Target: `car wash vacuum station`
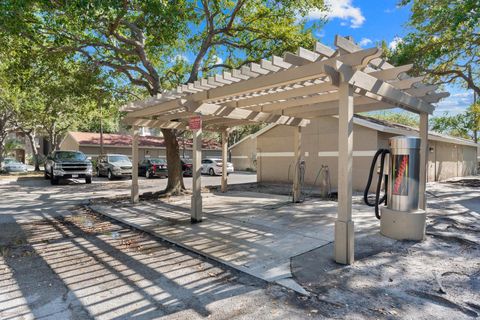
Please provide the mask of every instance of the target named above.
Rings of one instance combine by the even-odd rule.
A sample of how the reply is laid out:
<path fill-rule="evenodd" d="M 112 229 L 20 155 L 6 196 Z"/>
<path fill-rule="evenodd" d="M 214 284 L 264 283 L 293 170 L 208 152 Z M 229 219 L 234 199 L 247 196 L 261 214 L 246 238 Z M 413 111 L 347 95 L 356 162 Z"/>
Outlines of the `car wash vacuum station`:
<path fill-rule="evenodd" d="M 419 197 L 420 139 L 416 137 L 398 136 L 389 139 L 389 149 L 379 149 L 374 156 L 371 167 L 367 184 L 364 195 L 364 200 L 367 205 L 375 207 L 375 213 L 381 224 L 381 234 L 390 238 L 401 240 L 423 240 L 425 236 L 426 213 L 425 210 L 419 209 Z M 373 204 L 368 197 L 368 194 L 372 180 L 373 174 L 376 168 L 376 163 L 380 156 L 380 162 L 375 199 Z M 381 198 L 380 196 L 382 185 L 382 180 L 385 187 L 385 193 Z M 387 207 L 379 207 L 383 202 Z"/>

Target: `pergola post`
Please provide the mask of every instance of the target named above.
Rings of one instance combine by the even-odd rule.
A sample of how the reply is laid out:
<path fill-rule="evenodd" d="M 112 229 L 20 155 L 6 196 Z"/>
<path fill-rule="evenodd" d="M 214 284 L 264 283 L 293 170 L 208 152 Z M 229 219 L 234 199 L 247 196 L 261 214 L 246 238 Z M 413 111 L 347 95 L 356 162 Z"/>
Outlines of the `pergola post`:
<path fill-rule="evenodd" d="M 342 82 L 339 87 L 339 126 L 338 143 L 339 147 L 338 160 L 338 208 L 337 219 L 335 222 L 334 257 L 337 263 L 346 264 L 352 264 L 354 261 L 354 223 L 352 219 L 352 176 L 353 154 L 353 113 L 354 109 L 353 98 L 354 91 L 352 86 L 345 82 Z"/>
<path fill-rule="evenodd" d="M 138 150 L 139 130 L 139 126 L 133 126 L 132 131 L 132 137 L 133 135 L 132 144 L 132 169 L 131 192 L 131 203 L 139 203 L 139 197 L 138 174 L 138 165 L 139 159 Z"/>
<path fill-rule="evenodd" d="M 191 222 L 193 223 L 202 222 L 202 206 L 201 183 L 201 169 L 202 147 L 202 128 L 193 131 L 193 161 L 192 184 L 191 211 Z"/>
<path fill-rule="evenodd" d="M 420 116 L 419 130 L 421 143 L 420 144 L 420 155 L 419 184 L 419 208 L 425 210 L 426 208 L 426 183 L 427 177 L 428 155 L 428 113 L 421 113 Z"/>
<path fill-rule="evenodd" d="M 294 166 L 293 188 L 293 203 L 297 203 L 301 201 L 300 171 L 301 153 L 301 127 L 296 127 L 298 128 L 294 128 L 294 162 L 295 168 Z"/>
<path fill-rule="evenodd" d="M 226 130 L 222 131 L 222 167 L 221 188 L 221 192 L 223 193 L 227 192 L 227 164 L 228 144 L 228 133 Z"/>

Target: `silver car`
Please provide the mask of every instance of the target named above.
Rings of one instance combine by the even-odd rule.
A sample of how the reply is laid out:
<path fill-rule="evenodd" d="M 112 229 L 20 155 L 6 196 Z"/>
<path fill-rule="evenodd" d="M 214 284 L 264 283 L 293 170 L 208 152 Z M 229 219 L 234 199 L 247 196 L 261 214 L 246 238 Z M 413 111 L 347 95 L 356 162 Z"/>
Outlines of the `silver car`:
<path fill-rule="evenodd" d="M 6 158 L 2 163 L 2 171 L 9 173 L 18 172 L 27 172 L 27 166 L 21 162 L 11 158 Z"/>
<path fill-rule="evenodd" d="M 109 180 L 116 178 L 126 177 L 131 178 L 132 174 L 132 163 L 129 158 L 125 155 L 117 154 L 106 154 L 98 157 L 96 170 L 98 176 L 107 176 Z"/>
<path fill-rule="evenodd" d="M 221 159 L 211 158 L 206 158 L 208 159 L 203 159 L 201 163 L 201 173 L 204 174 L 208 174 L 212 176 L 217 175 L 222 175 L 222 173 L 223 163 Z M 232 163 L 228 162 L 227 163 L 227 175 L 234 172 L 234 168 Z"/>

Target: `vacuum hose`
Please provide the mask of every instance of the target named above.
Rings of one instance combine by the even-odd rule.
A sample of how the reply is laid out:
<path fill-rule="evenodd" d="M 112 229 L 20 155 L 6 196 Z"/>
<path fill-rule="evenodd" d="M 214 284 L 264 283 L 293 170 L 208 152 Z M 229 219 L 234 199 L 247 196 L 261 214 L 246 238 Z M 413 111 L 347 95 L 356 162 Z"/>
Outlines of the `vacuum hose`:
<path fill-rule="evenodd" d="M 387 149 L 379 149 L 374 156 L 371 166 L 367 183 L 364 193 L 364 202 L 369 206 L 375 206 L 375 216 L 380 220 L 379 205 L 383 203 L 387 204 L 387 186 L 388 182 L 387 180 L 387 176 L 385 176 L 385 193 L 382 198 L 380 196 L 382 180 L 384 176 L 384 166 L 385 156 L 391 152 Z M 377 161 L 379 156 L 381 156 L 380 163 L 380 168 L 375 197 L 374 203 L 371 203 L 368 198 L 368 195 Z"/>

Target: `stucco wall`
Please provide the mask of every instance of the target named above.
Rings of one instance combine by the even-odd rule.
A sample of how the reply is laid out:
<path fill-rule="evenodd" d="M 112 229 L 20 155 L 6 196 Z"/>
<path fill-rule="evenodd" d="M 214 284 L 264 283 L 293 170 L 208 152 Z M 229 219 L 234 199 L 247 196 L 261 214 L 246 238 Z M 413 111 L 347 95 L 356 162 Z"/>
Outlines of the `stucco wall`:
<path fill-rule="evenodd" d="M 60 150 L 73 150 L 77 151 L 79 150 L 79 146 L 75 139 L 74 140 L 70 134 L 67 134 L 63 141 L 61 142 L 60 146 Z"/>
<path fill-rule="evenodd" d="M 442 141 L 429 140 L 427 181 L 440 181 L 455 177 L 466 176 L 476 174 L 476 168 L 475 164 L 476 154 L 476 147 L 444 142 Z M 379 145 L 382 147 L 388 147 L 388 139 L 395 135 L 379 132 Z"/>
<path fill-rule="evenodd" d="M 338 119 L 331 117 L 326 117 L 313 120 L 309 125 L 302 130 L 302 156 L 306 163 L 305 184 L 319 186 L 321 177 L 318 175 L 322 165 L 328 165 L 332 190 L 337 188 L 338 160 Z M 293 138 L 295 129 L 290 127 L 278 126 L 259 136 L 257 143 L 257 180 L 263 182 L 291 182 L 293 177 Z M 364 190 L 371 159 L 377 148 L 377 136 L 375 131 L 355 124 L 354 129 L 354 137 L 353 186 L 354 190 Z"/>
<path fill-rule="evenodd" d="M 309 185 L 319 185 L 320 181 L 316 179 L 321 166 L 326 164 L 329 168 L 332 189 L 337 189 L 338 157 L 338 119 L 329 117 L 313 120 L 302 132 L 302 156 L 306 163 L 305 183 Z M 257 181 L 262 182 L 291 182 L 293 178 L 294 159 L 293 154 L 293 140 L 295 127 L 278 126 L 257 137 Z M 437 181 L 459 176 L 463 176 L 475 174 L 476 148 L 462 145 L 430 140 L 429 145 L 428 181 Z M 360 191 L 364 190 L 373 155 L 380 148 L 388 148 L 388 139 L 396 135 L 379 132 L 362 126 L 354 125 L 354 152 L 352 184 L 354 190 Z M 375 176 L 372 186 L 376 185 Z"/>
<path fill-rule="evenodd" d="M 257 149 L 257 138 L 248 138 L 230 149 L 230 161 L 233 163 L 235 170 L 256 170 L 257 159 L 256 155 Z"/>

